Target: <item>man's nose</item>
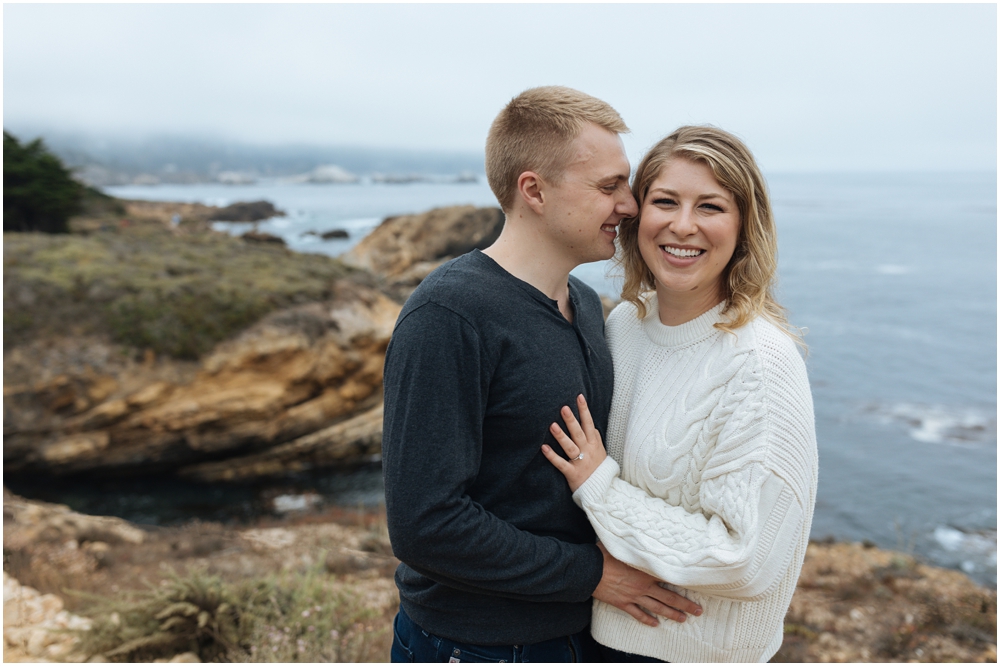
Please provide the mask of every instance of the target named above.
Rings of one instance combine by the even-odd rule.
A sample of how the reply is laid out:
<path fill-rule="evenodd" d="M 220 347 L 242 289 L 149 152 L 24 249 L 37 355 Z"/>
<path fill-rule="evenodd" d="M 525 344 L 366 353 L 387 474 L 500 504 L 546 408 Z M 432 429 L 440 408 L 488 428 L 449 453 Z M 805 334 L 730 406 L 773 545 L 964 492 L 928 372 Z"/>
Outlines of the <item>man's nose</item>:
<path fill-rule="evenodd" d="M 626 217 L 635 217 L 638 213 L 638 206 L 636 201 L 632 194 L 631 190 L 625 185 L 622 189 L 624 193 L 616 207 L 616 211 L 620 214 Z"/>

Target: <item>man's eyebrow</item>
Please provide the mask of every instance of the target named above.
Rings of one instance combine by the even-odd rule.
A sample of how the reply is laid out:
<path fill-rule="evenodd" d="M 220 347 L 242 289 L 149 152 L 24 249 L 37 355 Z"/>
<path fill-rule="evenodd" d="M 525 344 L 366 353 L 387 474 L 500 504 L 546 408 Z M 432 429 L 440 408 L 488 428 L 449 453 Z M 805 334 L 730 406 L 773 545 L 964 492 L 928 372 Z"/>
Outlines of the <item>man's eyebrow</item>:
<path fill-rule="evenodd" d="M 622 174 L 611 174 L 607 175 L 600 179 L 600 182 L 606 182 L 615 181 L 615 182 L 623 180 L 627 181 L 630 175 L 626 174 Z"/>

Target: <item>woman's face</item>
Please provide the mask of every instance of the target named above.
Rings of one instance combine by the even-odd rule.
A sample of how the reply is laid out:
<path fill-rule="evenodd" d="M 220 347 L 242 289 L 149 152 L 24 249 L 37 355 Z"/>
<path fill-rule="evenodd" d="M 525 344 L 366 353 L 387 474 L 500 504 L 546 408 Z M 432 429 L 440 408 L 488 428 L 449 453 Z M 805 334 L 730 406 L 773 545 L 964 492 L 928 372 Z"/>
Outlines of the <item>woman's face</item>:
<path fill-rule="evenodd" d="M 706 310 L 723 300 L 722 275 L 735 250 L 740 228 L 739 212 L 734 196 L 718 182 L 707 164 L 674 157 L 662 169 L 651 185 L 642 205 L 638 234 L 638 244 L 641 255 L 654 276 L 656 288 L 661 306 L 703 304 Z"/>

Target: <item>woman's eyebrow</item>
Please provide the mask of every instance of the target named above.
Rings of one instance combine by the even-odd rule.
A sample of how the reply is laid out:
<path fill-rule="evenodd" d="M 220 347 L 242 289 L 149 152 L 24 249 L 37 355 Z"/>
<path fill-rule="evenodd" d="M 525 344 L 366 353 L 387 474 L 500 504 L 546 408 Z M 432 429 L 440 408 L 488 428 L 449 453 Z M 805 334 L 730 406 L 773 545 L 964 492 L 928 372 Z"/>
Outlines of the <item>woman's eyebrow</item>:
<path fill-rule="evenodd" d="M 714 198 L 718 198 L 728 200 L 729 198 L 726 194 L 718 192 L 710 192 L 698 196 L 695 200 L 701 200 Z M 668 188 L 658 187 L 649 191 L 650 195 L 657 192 L 673 196 L 677 195 L 676 191 Z"/>

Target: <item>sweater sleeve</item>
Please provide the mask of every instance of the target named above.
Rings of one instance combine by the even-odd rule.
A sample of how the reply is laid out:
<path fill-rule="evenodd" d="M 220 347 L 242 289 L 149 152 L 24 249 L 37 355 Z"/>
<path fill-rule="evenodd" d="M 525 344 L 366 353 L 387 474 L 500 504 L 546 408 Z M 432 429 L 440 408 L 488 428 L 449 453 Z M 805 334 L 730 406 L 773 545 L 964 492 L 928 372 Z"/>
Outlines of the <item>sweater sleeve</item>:
<path fill-rule="evenodd" d="M 724 399 L 731 406 L 725 418 L 705 424 L 705 434 L 714 446 L 703 471 L 692 469 L 688 475 L 701 477 L 684 488 L 696 496 L 681 504 L 699 507 L 694 512 L 655 496 L 619 478 L 619 465 L 609 457 L 573 496 L 587 513 L 602 543 L 613 556 L 668 583 L 719 596 L 743 600 L 759 599 L 785 574 L 812 508 L 815 439 L 811 400 L 803 366 L 800 372 L 759 374 L 734 382 Z"/>
<path fill-rule="evenodd" d="M 490 364 L 475 328 L 457 314 L 435 303 L 426 303 L 409 312 L 398 324 L 386 355 L 383 458 L 388 526 L 395 555 L 416 572 L 439 583 L 463 590 L 521 600 L 563 602 L 587 601 L 600 580 L 604 561 L 594 544 L 573 544 L 524 531 L 492 514 L 468 495 L 477 477 L 481 458 L 483 421 L 489 389 Z"/>

